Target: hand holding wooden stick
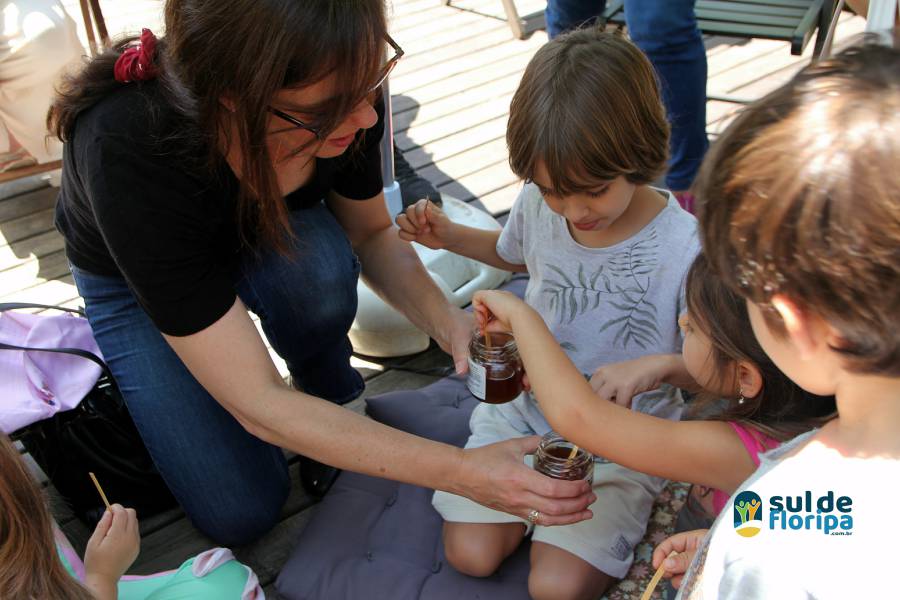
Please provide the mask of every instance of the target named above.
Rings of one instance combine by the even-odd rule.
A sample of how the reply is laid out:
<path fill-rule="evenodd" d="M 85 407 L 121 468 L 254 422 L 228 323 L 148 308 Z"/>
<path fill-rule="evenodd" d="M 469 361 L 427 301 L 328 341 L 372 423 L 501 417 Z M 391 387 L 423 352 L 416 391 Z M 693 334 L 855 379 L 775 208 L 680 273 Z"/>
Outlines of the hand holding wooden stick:
<path fill-rule="evenodd" d="M 95 475 L 93 472 L 89 472 L 89 475 L 92 480 L 102 499 L 105 505 L 107 510 L 111 510 L 111 507 L 106 496 Z"/>
<path fill-rule="evenodd" d="M 650 600 L 652 594 L 665 572 L 665 559 L 659 567 L 650 581 L 641 598 L 641 600 Z M 669 554 L 668 559 L 678 554 L 674 551 Z"/>

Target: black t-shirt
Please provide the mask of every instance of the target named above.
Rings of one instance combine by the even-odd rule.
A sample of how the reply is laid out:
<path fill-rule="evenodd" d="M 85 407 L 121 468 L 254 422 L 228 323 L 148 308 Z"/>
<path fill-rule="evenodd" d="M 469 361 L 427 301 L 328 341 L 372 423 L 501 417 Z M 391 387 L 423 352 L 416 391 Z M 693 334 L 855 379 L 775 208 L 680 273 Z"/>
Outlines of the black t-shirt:
<path fill-rule="evenodd" d="M 78 268 L 100 275 L 122 275 L 136 297 L 161 332 L 178 337 L 195 333 L 217 321 L 235 303 L 235 270 L 241 251 L 235 208 L 238 182 L 224 161 L 210 170 L 204 148 L 189 150 L 177 140 L 180 128 L 188 126 L 167 102 L 157 81 L 127 84 L 78 116 L 72 139 L 65 145 L 62 181 L 56 212 L 56 225 L 65 238 L 68 258 Z M 314 180 L 284 198 L 291 210 L 300 210 L 320 202 L 331 189 L 344 197 L 361 200 L 374 197 L 382 188 L 379 142 L 383 132 L 383 105 L 379 104 L 377 125 L 357 135 L 365 137 L 336 159 L 317 159 Z"/>

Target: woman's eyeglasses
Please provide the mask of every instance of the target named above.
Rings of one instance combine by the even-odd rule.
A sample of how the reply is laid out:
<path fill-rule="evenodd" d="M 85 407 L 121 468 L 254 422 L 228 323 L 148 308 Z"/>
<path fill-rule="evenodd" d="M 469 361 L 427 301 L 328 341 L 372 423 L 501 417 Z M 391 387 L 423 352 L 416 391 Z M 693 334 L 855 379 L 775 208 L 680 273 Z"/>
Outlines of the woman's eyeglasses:
<path fill-rule="evenodd" d="M 369 91 L 369 95 L 377 92 L 382 85 L 387 79 L 401 58 L 405 54 L 402 49 L 389 35 L 385 35 L 385 39 L 389 45 L 395 52 L 394 56 L 385 63 L 374 86 Z M 321 139 L 321 128 L 310 125 L 295 117 L 285 112 L 268 105 L 267 110 L 274 115 L 290 123 L 298 128 L 306 130 L 314 134 L 317 139 Z"/>

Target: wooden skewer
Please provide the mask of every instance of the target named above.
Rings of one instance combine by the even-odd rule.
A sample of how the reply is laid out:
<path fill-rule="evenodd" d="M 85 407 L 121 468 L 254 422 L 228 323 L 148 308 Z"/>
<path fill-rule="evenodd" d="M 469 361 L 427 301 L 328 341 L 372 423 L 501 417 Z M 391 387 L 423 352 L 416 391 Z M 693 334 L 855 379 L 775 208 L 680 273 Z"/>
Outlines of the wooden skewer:
<path fill-rule="evenodd" d="M 107 509 L 107 510 L 111 510 L 111 507 L 106 496 L 95 475 L 93 472 L 89 472 L 89 475 L 98 491 Z"/>
<path fill-rule="evenodd" d="M 641 598 L 641 600 L 650 600 L 652 594 L 665 572 L 665 561 L 678 553 L 674 551 L 669 554 L 669 555 L 661 564 L 650 581 Z"/>

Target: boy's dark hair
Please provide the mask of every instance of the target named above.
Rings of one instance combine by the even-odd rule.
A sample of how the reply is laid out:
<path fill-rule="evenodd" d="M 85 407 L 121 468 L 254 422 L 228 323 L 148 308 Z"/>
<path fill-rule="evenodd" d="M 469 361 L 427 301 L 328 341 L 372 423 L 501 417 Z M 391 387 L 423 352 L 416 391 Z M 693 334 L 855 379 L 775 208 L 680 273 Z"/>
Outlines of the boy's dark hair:
<path fill-rule="evenodd" d="M 730 399 L 723 405 L 707 413 L 712 404 L 720 402 L 719 398 L 701 394 L 691 407 L 691 412 L 711 419 L 741 422 L 776 439 L 786 440 L 822 424 L 834 416 L 836 409 L 834 397 L 822 397 L 806 392 L 781 372 L 760 346 L 752 330 L 745 300 L 733 292 L 713 270 L 705 255 L 701 253 L 690 268 L 686 280 L 686 304 L 691 325 L 705 335 L 710 341 L 712 370 L 723 380 L 735 362 L 748 361 L 759 369 L 764 383 L 760 393 L 741 402 L 737 399 Z"/>
<path fill-rule="evenodd" d="M 187 147 L 200 147 L 207 150 L 209 174 L 221 156 L 221 149 L 229 144 L 225 121 L 232 109 L 237 118 L 235 136 L 240 143 L 240 189 L 237 203 L 239 228 L 245 243 L 253 247 L 264 245 L 284 250 L 291 235 L 287 208 L 280 190 L 266 143 L 269 104 L 280 89 L 314 84 L 332 73 L 336 74 L 335 93 L 326 106 L 318 107 L 315 124 L 327 134 L 366 96 L 381 70 L 384 58 L 386 19 L 382 0 L 169 0 L 165 4 L 165 36 L 159 40 L 156 62 L 159 69 L 159 83 L 185 122 L 177 142 Z M 49 129 L 63 141 L 72 139 L 78 115 L 124 85 L 113 78 L 113 65 L 134 37 L 117 41 L 111 49 L 90 61 L 78 74 L 65 78 L 48 117 Z M 230 108 L 222 104 L 222 98 L 231 100 Z"/>
<path fill-rule="evenodd" d="M 537 162 L 543 162 L 555 193 L 566 195 L 584 190 L 587 184 L 614 179 L 621 175 L 634 184 L 649 184 L 663 171 L 667 159 L 669 128 L 652 65 L 639 49 L 619 34 L 607 33 L 598 28 L 586 28 L 559 36 L 540 48 L 529 63 L 511 103 L 507 135 L 511 168 L 519 178 L 532 180 Z"/>
<path fill-rule="evenodd" d="M 829 323 L 841 337 L 834 350 L 842 354 L 847 368 L 856 372 L 900 376 L 900 169 L 896 164 L 900 151 L 900 51 L 867 42 L 803 70 L 788 83 L 749 107 L 724 133 L 708 155 L 696 184 L 703 245 L 715 270 L 731 288 L 762 306 L 768 324 L 779 334 L 784 326 L 767 304 L 774 294 L 783 294 Z"/>

